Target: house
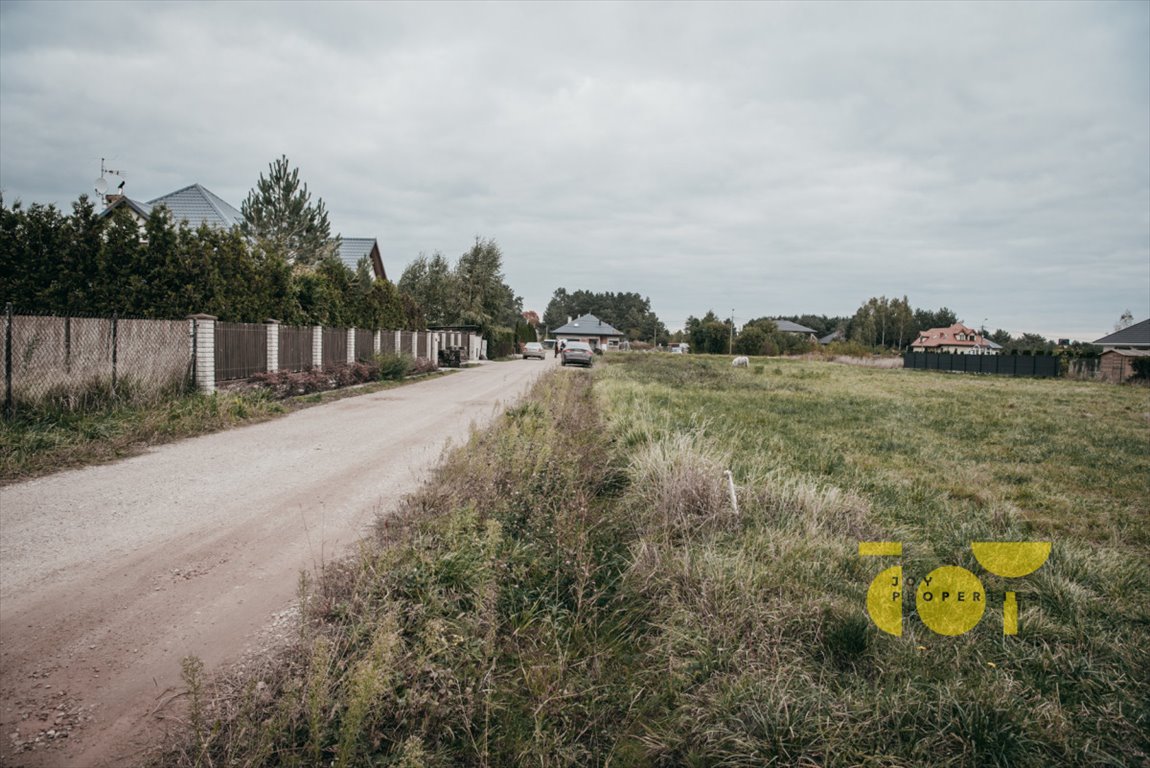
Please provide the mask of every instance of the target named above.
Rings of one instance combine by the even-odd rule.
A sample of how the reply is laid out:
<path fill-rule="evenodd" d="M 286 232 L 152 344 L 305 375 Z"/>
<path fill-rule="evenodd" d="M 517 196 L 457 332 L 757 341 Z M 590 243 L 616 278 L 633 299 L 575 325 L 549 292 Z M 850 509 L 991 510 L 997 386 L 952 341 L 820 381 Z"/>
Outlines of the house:
<path fill-rule="evenodd" d="M 961 354 L 998 354 L 1001 347 L 986 339 L 979 333 L 959 322 L 944 328 L 934 328 L 921 331 L 918 337 L 911 345 L 911 350 L 915 352 L 945 352 Z"/>
<path fill-rule="evenodd" d="M 214 228 L 227 230 L 242 223 L 244 217 L 240 211 L 206 188 L 196 183 L 144 203 L 133 200 L 124 195 L 110 195 L 106 198 L 107 206 L 99 215 L 104 218 L 120 207 L 127 208 L 142 229 L 154 208 L 161 205 L 167 208 L 175 224 L 186 221 L 192 228 L 198 228 L 202 223 Z"/>
<path fill-rule="evenodd" d="M 1137 358 L 1150 357 L 1150 318 L 1105 336 L 1092 343 L 1104 348 L 1100 356 L 1099 377 L 1109 381 L 1122 382 L 1134 375 L 1134 362 Z"/>
<path fill-rule="evenodd" d="M 551 330 L 552 337 L 560 341 L 581 341 L 587 343 L 593 348 L 605 348 L 609 345 L 618 343 L 623 340 L 624 334 L 592 314 L 586 314 L 572 321 L 569 317 L 567 324 Z"/>
<path fill-rule="evenodd" d="M 337 255 L 341 262 L 354 272 L 356 271 L 361 258 L 368 257 L 372 265 L 374 277 L 378 279 L 387 280 L 386 274 L 377 240 L 376 238 L 341 238 Z"/>
<path fill-rule="evenodd" d="M 780 319 L 773 320 L 779 332 L 796 334 L 804 336 L 810 341 L 814 342 L 818 342 L 818 335 L 816 330 L 788 320 Z"/>
<path fill-rule="evenodd" d="M 835 342 L 846 341 L 846 335 L 844 331 L 840 329 L 841 330 L 836 330 L 818 339 L 820 345 L 828 345 Z"/>

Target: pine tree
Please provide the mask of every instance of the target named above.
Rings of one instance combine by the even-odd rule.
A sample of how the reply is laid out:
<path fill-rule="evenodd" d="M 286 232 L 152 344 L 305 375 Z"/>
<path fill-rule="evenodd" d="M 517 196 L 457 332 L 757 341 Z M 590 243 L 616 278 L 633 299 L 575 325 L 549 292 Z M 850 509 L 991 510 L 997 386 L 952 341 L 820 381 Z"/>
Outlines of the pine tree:
<path fill-rule="evenodd" d="M 267 177 L 261 174 L 255 188 L 251 190 L 241 206 L 244 221 L 242 227 L 244 234 L 258 241 L 266 251 L 278 254 L 293 266 L 313 267 L 338 252 L 340 236 L 332 237 L 328 217 L 323 200 L 318 198 L 313 206 L 306 182 L 301 186 L 298 168 L 291 168 L 286 155 L 270 163 Z"/>

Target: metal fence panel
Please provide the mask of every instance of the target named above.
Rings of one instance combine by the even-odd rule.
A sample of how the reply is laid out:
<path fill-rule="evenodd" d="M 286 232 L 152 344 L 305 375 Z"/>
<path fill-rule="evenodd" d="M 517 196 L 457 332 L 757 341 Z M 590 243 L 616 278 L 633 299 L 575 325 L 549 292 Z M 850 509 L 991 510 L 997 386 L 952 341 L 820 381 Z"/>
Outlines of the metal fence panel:
<path fill-rule="evenodd" d="M 278 369 L 286 371 L 300 371 L 312 366 L 313 330 L 309 327 L 281 326 L 279 328 L 279 356 Z"/>
<path fill-rule="evenodd" d="M 322 364 L 325 369 L 347 364 L 347 329 L 335 328 L 323 328 L 322 333 Z"/>
<path fill-rule="evenodd" d="M 267 341 L 268 325 L 252 323 L 226 323 L 216 322 L 215 327 L 215 377 L 217 382 L 249 378 L 253 374 L 267 371 Z"/>
<path fill-rule="evenodd" d="M 360 329 L 355 329 L 355 358 L 359 361 L 370 361 L 374 356 L 374 332 L 370 330 Z"/>
<path fill-rule="evenodd" d="M 1060 359 L 1053 355 L 969 355 L 950 353 L 908 352 L 903 355 L 905 368 L 924 370 L 935 370 L 1035 377 L 1055 377 L 1060 375 Z"/>

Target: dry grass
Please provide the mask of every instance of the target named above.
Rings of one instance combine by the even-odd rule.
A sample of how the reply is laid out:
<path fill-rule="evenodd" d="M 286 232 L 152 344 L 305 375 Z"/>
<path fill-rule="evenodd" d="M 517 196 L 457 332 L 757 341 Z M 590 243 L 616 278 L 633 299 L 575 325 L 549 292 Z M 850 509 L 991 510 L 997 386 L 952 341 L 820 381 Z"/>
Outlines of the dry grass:
<path fill-rule="evenodd" d="M 1144 402 L 1130 390 L 1071 382 L 1021 381 L 773 361 L 760 372 L 731 369 L 726 358 L 612 355 L 592 374 L 548 375 L 526 401 L 450 456 L 433 484 L 407 500 L 402 515 L 380 521 L 374 542 L 303 589 L 305 612 L 298 645 L 267 672 L 266 687 L 200 688 L 229 706 L 202 709 L 202 724 L 164 758 L 175 765 L 418 765 L 981 766 L 1140 765 L 1149 760 L 1150 689 L 1142 672 L 1150 663 L 1150 612 L 1141 596 L 1150 589 L 1145 520 L 1150 457 L 1145 450 Z M 859 540 L 903 540 L 905 572 L 916 579 L 943 563 L 979 572 L 993 610 L 969 633 L 951 638 L 930 632 L 906 607 L 901 638 L 877 631 L 864 612 L 866 587 L 884 563 L 857 556 Z M 982 572 L 969 550 L 970 541 L 1053 539 L 1051 560 L 1031 576 L 1007 580 Z M 1006 588 L 1019 594 L 1020 634 L 1002 635 L 1001 600 Z M 736 516 L 724 484 L 728 469 L 738 482 Z"/>

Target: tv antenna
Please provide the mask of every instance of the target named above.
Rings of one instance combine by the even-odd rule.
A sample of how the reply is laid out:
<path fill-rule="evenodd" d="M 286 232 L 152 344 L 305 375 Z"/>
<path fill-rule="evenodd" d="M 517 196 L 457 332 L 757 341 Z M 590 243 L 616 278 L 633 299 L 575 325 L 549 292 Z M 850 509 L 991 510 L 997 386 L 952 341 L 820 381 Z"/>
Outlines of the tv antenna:
<path fill-rule="evenodd" d="M 108 190 L 109 184 L 105 176 L 111 175 L 121 178 L 116 190 L 121 193 L 126 183 L 122 171 L 109 168 L 105 166 L 105 158 L 101 157 L 101 171 L 100 176 L 94 183 L 95 192 L 100 196 L 104 196 Z"/>

